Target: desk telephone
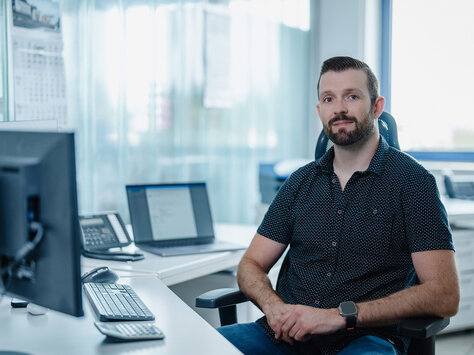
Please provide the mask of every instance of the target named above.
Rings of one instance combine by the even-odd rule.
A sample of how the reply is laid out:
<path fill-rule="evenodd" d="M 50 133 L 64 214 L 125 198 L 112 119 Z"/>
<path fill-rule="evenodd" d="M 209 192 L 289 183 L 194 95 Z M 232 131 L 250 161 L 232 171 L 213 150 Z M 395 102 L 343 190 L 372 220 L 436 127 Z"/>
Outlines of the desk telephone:
<path fill-rule="evenodd" d="M 137 254 L 122 252 L 112 252 L 107 249 L 130 245 L 132 241 L 119 214 L 115 212 L 98 214 L 84 215 L 79 217 L 79 222 L 81 227 L 83 240 L 83 255 L 87 257 L 110 260 L 123 261 L 134 261 L 143 259 L 143 254 Z"/>
<path fill-rule="evenodd" d="M 455 174 L 451 171 L 446 171 L 444 174 L 444 181 L 447 193 L 450 198 L 454 198 L 470 200 L 474 200 L 474 175 L 470 174 Z"/>

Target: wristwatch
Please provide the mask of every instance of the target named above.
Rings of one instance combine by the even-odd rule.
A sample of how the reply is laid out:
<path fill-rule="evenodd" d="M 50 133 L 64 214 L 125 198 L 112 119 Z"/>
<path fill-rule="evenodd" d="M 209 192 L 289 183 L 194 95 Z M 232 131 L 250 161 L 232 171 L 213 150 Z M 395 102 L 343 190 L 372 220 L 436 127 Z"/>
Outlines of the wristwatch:
<path fill-rule="evenodd" d="M 346 322 L 346 328 L 347 330 L 351 330 L 355 329 L 357 320 L 357 308 L 355 303 L 351 301 L 344 301 L 346 302 L 341 302 L 339 305 L 339 312 L 341 316 L 345 318 Z"/>

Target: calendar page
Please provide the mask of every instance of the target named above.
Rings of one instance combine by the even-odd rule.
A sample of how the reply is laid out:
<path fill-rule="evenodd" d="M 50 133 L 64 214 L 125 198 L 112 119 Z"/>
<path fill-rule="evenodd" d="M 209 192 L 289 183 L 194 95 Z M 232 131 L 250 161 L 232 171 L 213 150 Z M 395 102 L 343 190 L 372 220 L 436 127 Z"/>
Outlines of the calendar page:
<path fill-rule="evenodd" d="M 56 120 L 60 129 L 68 126 L 66 89 L 64 63 L 62 54 L 63 46 L 61 31 L 59 2 L 51 0 L 12 0 L 12 13 L 13 25 L 11 31 L 12 70 L 13 76 L 14 103 L 15 121 Z"/>

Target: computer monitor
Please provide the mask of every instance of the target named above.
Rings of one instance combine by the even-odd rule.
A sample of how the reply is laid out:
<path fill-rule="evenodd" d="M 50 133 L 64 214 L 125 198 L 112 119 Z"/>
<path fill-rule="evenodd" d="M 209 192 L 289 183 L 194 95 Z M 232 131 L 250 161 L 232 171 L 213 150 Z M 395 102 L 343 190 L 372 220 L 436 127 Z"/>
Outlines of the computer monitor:
<path fill-rule="evenodd" d="M 0 293 L 5 293 L 47 308 L 76 316 L 83 316 L 81 285 L 80 254 L 81 246 L 78 216 L 76 184 L 74 139 L 74 133 L 61 133 L 0 131 L 0 263 L 1 268 Z"/>

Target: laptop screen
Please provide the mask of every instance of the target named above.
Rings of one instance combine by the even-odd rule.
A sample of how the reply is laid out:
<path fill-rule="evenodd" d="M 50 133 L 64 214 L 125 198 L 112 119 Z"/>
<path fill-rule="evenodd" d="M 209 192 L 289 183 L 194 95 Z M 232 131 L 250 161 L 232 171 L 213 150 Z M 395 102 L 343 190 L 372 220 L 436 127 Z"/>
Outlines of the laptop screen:
<path fill-rule="evenodd" d="M 130 185 L 126 186 L 131 221 L 135 242 L 150 242 L 186 240 L 194 240 L 199 238 L 210 239 L 214 237 L 212 220 L 208 197 L 205 183 L 191 183 L 187 184 L 166 184 L 144 185 Z"/>

